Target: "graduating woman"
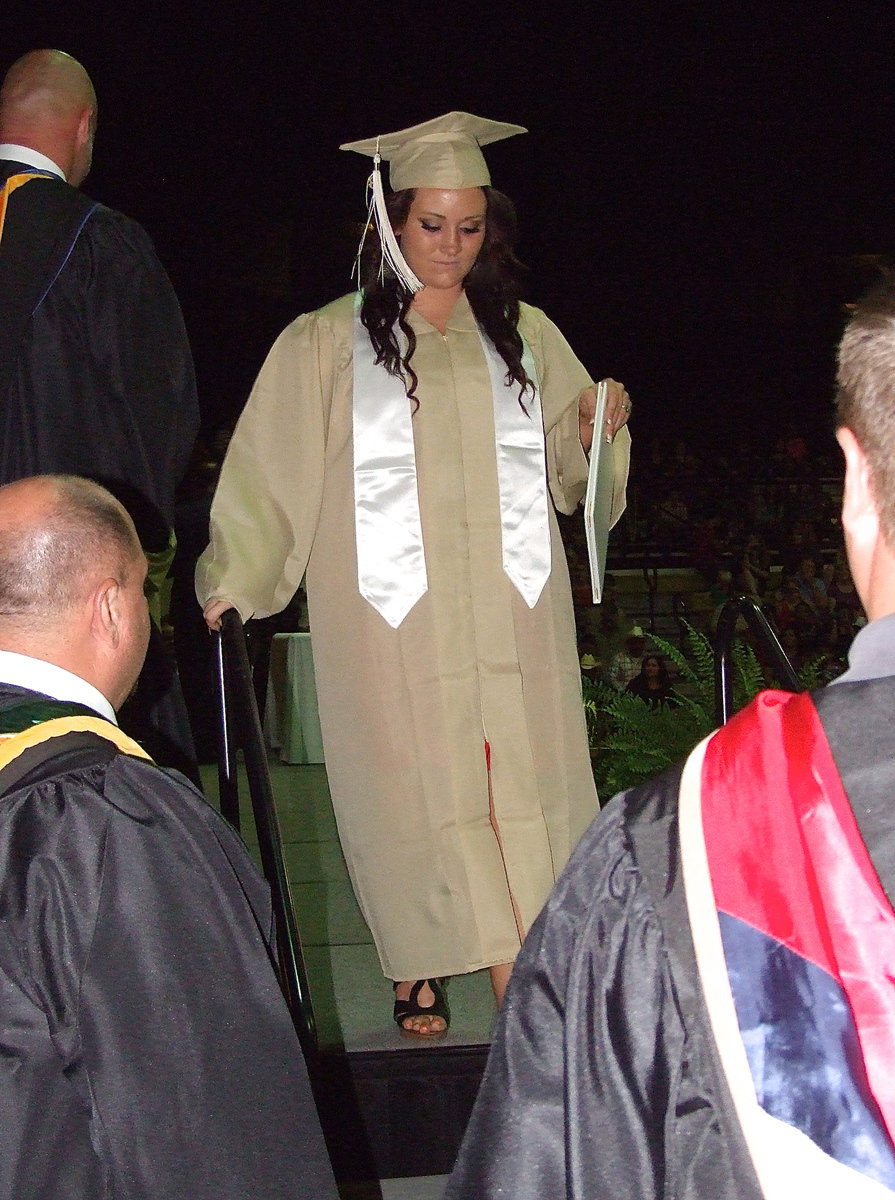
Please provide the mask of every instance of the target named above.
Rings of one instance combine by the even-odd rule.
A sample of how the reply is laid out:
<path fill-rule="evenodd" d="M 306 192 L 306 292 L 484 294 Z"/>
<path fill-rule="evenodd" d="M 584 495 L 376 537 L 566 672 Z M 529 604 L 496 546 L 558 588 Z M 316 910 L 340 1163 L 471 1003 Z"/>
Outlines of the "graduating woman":
<path fill-rule="evenodd" d="M 444 977 L 488 967 L 498 1004 L 522 939 L 597 806 L 582 708 L 569 579 L 553 507 L 570 514 L 584 495 L 592 437 L 613 441 L 613 522 L 623 512 L 630 440 L 625 424 L 632 407 L 623 386 L 608 380 L 605 426 L 594 434 L 595 386 L 558 330 L 542 312 L 519 302 L 521 266 L 513 253 L 515 221 L 511 202 L 493 188 L 480 146 L 525 130 L 456 112 L 407 130 L 342 147 L 374 156 L 371 211 L 377 223 L 364 251 L 363 288 L 293 322 L 274 344 L 233 437 L 212 509 L 211 540 L 197 571 L 197 593 L 212 628 L 229 606 L 246 618 L 278 612 L 306 578 L 328 778 L 345 857 L 356 895 L 395 993 L 395 1019 L 403 1030 L 430 1036 L 448 1027 Z M 389 160 L 392 195 L 383 196 L 379 158 Z"/>

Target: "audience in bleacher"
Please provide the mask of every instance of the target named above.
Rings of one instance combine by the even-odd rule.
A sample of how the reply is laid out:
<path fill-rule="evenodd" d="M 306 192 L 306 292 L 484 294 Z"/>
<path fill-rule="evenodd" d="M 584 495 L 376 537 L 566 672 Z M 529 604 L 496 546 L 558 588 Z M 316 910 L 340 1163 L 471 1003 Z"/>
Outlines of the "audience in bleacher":
<path fill-rule="evenodd" d="M 708 633 L 728 597 L 744 593 L 760 605 L 776 627 L 796 666 L 819 662 L 825 671 L 844 667 L 844 652 L 864 618 L 843 554 L 838 518 L 842 474 L 831 456 L 814 453 L 797 429 L 785 430 L 771 449 L 744 444 L 726 454 L 713 444 L 703 452 L 693 443 L 656 438 L 632 466 L 629 511 L 610 544 L 610 559 L 633 568 L 689 567 L 697 570 L 703 587 L 680 607 L 680 615 Z M 572 577 L 582 585 L 574 590 L 581 653 L 590 655 L 587 673 L 623 689 L 638 671 L 643 652 L 653 648 L 645 641 L 635 656 L 621 646 L 629 621 L 621 613 L 615 586 L 604 600 L 605 610 L 590 601 L 583 523 L 571 517 L 562 522 Z M 625 600 L 634 620 L 647 624 L 633 597 Z M 636 591 L 645 590 L 638 577 Z"/>
<path fill-rule="evenodd" d="M 624 641 L 623 648 L 612 658 L 608 671 L 608 680 L 617 691 L 625 691 L 628 685 L 641 671 L 642 659 L 646 645 L 646 640 L 643 630 L 638 626 L 634 626 Z"/>
<path fill-rule="evenodd" d="M 658 654 L 649 654 L 643 658 L 639 673 L 626 685 L 625 692 L 635 696 L 654 708 L 669 704 L 673 706 L 679 702 L 672 686 L 668 669 L 662 656 Z"/>

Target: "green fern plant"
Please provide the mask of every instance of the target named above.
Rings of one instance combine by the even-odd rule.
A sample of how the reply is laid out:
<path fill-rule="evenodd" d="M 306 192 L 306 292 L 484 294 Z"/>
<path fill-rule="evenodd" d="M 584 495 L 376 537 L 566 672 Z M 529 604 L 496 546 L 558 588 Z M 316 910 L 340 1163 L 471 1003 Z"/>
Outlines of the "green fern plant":
<path fill-rule="evenodd" d="M 696 744 L 716 728 L 715 712 L 714 651 L 708 638 L 685 622 L 685 651 L 661 638 L 652 636 L 651 643 L 677 669 L 676 706 L 661 706 L 656 710 L 634 695 L 618 692 L 609 685 L 584 681 L 584 706 L 597 786 L 604 798 L 649 779 L 685 757 Z M 738 639 L 733 644 L 731 656 L 734 709 L 741 708 L 766 685 L 761 666 L 751 645 Z M 817 663 L 809 663 L 800 674 L 804 686 L 816 686 Z"/>
<path fill-rule="evenodd" d="M 682 696 L 680 707 L 663 706 L 655 710 L 637 696 L 618 692 L 606 684 L 589 684 L 585 696 L 585 706 L 598 789 L 606 797 L 654 776 L 686 755 L 703 735 L 711 731 L 712 723 L 704 714 L 701 705 L 689 697 Z"/>

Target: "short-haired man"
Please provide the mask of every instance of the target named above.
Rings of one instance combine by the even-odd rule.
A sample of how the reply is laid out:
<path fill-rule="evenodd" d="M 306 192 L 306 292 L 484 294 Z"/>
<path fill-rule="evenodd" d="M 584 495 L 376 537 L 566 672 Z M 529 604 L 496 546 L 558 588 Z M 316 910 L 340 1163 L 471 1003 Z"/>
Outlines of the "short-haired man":
<path fill-rule="evenodd" d="M 889 284 L 860 305 L 840 345 L 838 435 L 846 466 L 842 519 L 850 567 L 869 622 L 852 643 L 847 673 L 813 696 L 766 692 L 693 752 L 684 767 L 617 797 L 586 834 L 521 952 L 507 993 L 483 1086 L 446 1200 L 636 1199 L 674 1197 L 699 1200 L 883 1197 L 895 1194 L 895 741 L 895 288 Z"/>
<path fill-rule="evenodd" d="M 91 168 L 98 105 L 91 80 L 82 65 L 63 51 L 42 49 L 25 54 L 10 67 L 0 87 L 0 402 L 0 484 L 42 473 L 69 473 L 91 478 L 109 488 L 128 509 L 150 561 L 152 581 L 165 576 L 171 558 L 175 489 L 185 470 L 198 426 L 198 407 L 192 358 L 177 297 L 144 229 L 133 220 L 91 200 L 78 190 Z M 129 726 L 170 764 L 193 769 L 193 750 L 180 697 L 164 659 L 159 638 L 154 634 L 147 674 L 141 680 L 138 711 L 128 712 Z"/>
<path fill-rule="evenodd" d="M 156 1197 L 174 1200 L 275 1200 L 336 1195 L 299 1047 L 270 962 L 271 909 L 267 889 L 238 838 L 185 780 L 158 768 L 116 727 L 114 709 L 126 699 L 139 674 L 150 628 L 145 596 L 146 562 L 129 515 L 107 491 L 81 478 L 44 476 L 0 486 L 0 1127 L 0 1195 L 18 1200 L 97 1200 Z"/>

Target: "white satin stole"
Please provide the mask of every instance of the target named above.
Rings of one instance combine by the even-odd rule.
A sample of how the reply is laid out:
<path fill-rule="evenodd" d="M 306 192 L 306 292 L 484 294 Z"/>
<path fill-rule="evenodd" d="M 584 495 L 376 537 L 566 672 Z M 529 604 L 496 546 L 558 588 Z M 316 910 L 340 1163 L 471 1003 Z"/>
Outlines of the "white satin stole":
<path fill-rule="evenodd" d="M 359 592 L 395 629 L 428 588 L 417 482 L 412 421 L 413 408 L 401 379 L 377 365 L 369 334 L 360 322 L 358 297 L 355 313 L 353 341 L 353 434 L 356 542 Z M 479 332 L 491 380 L 502 536 L 502 566 L 530 608 L 535 605 L 549 576 L 551 557 L 543 419 L 534 358 L 523 340 L 522 366 L 533 384 L 520 399 L 518 382 L 506 383 L 507 367 L 492 342 Z"/>

